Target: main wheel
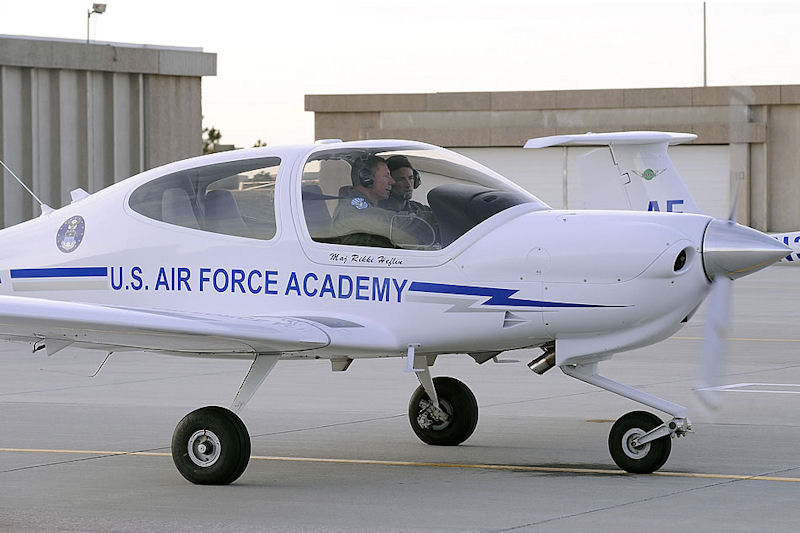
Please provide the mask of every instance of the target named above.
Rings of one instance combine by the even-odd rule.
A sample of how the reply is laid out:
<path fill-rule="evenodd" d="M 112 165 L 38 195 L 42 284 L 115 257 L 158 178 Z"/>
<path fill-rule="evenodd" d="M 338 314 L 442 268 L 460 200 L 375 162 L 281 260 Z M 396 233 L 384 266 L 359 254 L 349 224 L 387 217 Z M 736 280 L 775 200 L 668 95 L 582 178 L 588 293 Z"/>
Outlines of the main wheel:
<path fill-rule="evenodd" d="M 610 453 L 615 463 L 622 469 L 631 473 L 651 473 L 661 468 L 668 459 L 671 449 L 671 436 L 665 436 L 639 446 L 633 446 L 632 441 L 654 429 L 663 423 L 660 418 L 650 413 L 642 411 L 634 411 L 624 415 L 617 420 L 610 430 L 608 442 Z"/>
<path fill-rule="evenodd" d="M 173 460 L 179 472 L 189 481 L 196 484 L 221 485 L 232 483 L 243 473 L 248 463 L 251 449 L 250 437 L 244 424 L 236 414 L 222 407 L 211 406 L 198 409 L 186 415 L 177 425 L 173 435 L 171 448 Z"/>
<path fill-rule="evenodd" d="M 441 410 L 436 410 L 422 386 L 417 388 L 411 398 L 409 405 L 409 418 L 413 430 L 418 437 L 427 444 L 448 446 L 457 445 L 469 438 L 476 428 L 478 417 L 478 407 L 476 399 L 470 389 L 463 383 L 451 377 L 435 377 L 433 382 L 438 398 Z"/>

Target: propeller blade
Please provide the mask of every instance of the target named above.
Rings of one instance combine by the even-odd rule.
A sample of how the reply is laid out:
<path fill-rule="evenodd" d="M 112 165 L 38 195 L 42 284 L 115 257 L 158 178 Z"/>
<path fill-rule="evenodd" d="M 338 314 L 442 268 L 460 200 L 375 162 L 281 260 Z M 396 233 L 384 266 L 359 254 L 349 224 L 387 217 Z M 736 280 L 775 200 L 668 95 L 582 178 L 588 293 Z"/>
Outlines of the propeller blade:
<path fill-rule="evenodd" d="M 731 211 L 727 221 L 732 222 L 736 222 L 736 217 L 738 209 L 738 205 L 741 191 L 742 183 L 743 178 L 737 178 L 736 181 Z"/>
<path fill-rule="evenodd" d="M 713 282 L 708 302 L 705 336 L 698 380 L 698 385 L 695 391 L 701 403 L 706 407 L 714 411 L 719 407 L 718 388 L 721 384 L 721 378 L 727 353 L 727 343 L 726 339 L 730 312 L 730 296 L 732 285 L 732 280 L 726 276 L 716 276 Z"/>

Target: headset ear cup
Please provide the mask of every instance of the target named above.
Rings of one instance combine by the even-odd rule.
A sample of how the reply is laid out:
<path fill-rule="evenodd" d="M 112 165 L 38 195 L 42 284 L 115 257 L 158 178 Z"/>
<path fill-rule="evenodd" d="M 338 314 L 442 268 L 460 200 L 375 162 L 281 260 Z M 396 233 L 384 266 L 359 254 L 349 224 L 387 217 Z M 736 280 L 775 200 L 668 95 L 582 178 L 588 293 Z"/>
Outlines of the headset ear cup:
<path fill-rule="evenodd" d="M 358 177 L 359 181 L 364 187 L 371 188 L 374 184 L 374 176 L 372 171 L 367 167 L 362 167 L 358 173 Z"/>
<path fill-rule="evenodd" d="M 421 180 L 419 172 L 415 169 L 413 169 L 413 188 L 416 189 L 420 186 L 421 182 Z"/>

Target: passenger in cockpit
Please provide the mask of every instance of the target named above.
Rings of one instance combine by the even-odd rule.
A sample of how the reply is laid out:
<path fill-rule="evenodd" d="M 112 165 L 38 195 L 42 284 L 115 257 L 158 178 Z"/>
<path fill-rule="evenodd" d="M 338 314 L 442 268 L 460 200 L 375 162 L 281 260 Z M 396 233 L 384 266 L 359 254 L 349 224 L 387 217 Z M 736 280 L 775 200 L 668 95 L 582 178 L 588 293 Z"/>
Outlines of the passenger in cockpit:
<path fill-rule="evenodd" d="M 435 236 L 430 224 L 423 219 L 411 213 L 387 209 L 378 205 L 389 198 L 394 182 L 386 162 L 383 158 L 372 155 L 358 159 L 352 163 L 351 172 L 352 186 L 342 188 L 339 193 L 339 201 L 333 216 L 331 228 L 339 244 L 388 248 L 427 247 L 434 245 Z"/>
<path fill-rule="evenodd" d="M 412 200 L 413 191 L 421 185 L 421 177 L 419 172 L 413 168 L 407 157 L 402 155 L 395 155 L 388 158 L 386 162 L 394 182 L 388 198 L 379 202 L 380 207 L 394 211 L 407 213 L 417 216 L 426 222 L 433 228 L 438 240 L 439 230 L 435 215 L 430 207 L 417 201 Z"/>

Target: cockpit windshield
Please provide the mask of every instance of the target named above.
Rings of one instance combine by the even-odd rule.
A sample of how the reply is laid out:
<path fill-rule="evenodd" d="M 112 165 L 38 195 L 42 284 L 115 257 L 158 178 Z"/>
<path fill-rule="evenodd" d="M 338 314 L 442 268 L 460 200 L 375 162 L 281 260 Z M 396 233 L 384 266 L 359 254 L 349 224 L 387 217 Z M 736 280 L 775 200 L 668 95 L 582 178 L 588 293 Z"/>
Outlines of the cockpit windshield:
<path fill-rule="evenodd" d="M 330 243 L 380 247 L 436 250 L 446 247 L 481 222 L 510 207 L 524 204 L 532 210 L 550 209 L 547 205 L 523 189 L 491 170 L 463 156 L 441 148 L 414 145 L 379 149 L 365 148 L 336 148 L 315 153 L 305 164 L 302 181 L 303 209 L 308 229 L 314 241 Z"/>

